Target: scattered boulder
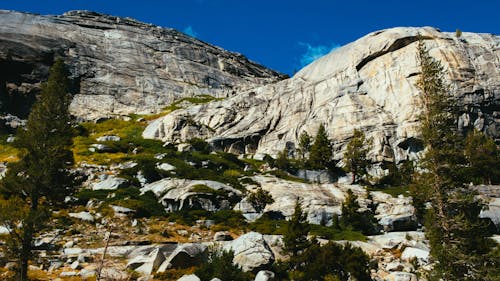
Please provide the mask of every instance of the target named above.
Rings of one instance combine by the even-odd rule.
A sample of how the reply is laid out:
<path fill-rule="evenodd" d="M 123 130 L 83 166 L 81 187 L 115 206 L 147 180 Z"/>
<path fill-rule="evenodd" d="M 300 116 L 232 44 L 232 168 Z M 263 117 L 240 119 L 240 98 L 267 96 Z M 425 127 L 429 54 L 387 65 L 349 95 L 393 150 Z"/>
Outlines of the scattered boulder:
<path fill-rule="evenodd" d="M 427 250 L 411 247 L 406 247 L 403 252 L 401 256 L 401 259 L 406 261 L 410 261 L 411 259 L 416 258 L 419 260 L 427 262 L 430 254 L 431 253 Z"/>
<path fill-rule="evenodd" d="M 166 178 L 149 184 L 146 184 L 140 191 L 144 193 L 151 190 L 155 195 L 160 197 L 158 201 L 165 206 L 167 211 L 176 211 L 186 209 L 203 209 L 209 211 L 216 211 L 224 209 L 230 209 L 234 203 L 238 201 L 242 194 L 242 192 L 226 184 L 214 181 L 206 180 L 191 180 Z"/>
<path fill-rule="evenodd" d="M 163 254 L 159 248 L 155 248 L 155 249 L 146 255 L 137 256 L 129 261 L 127 264 L 127 268 L 129 268 L 141 273 L 148 275 L 150 275 L 159 268 L 165 259 Z"/>
<path fill-rule="evenodd" d="M 482 218 L 487 218 L 491 220 L 495 225 L 496 227 L 497 233 L 500 232 L 500 198 L 492 198 L 488 204 L 488 208 L 481 211 L 480 215 L 478 215 Z"/>
<path fill-rule="evenodd" d="M 115 190 L 121 187 L 127 183 L 127 180 L 118 177 L 112 176 L 108 176 L 103 180 L 92 184 L 91 189 L 94 190 Z"/>
<path fill-rule="evenodd" d="M 88 212 L 82 211 L 83 212 L 73 213 L 68 213 L 69 217 L 80 219 L 80 220 L 90 222 L 94 222 L 95 218 Z"/>
<path fill-rule="evenodd" d="M 206 252 L 207 246 L 203 244 L 197 243 L 187 243 L 185 244 L 178 245 L 176 249 L 165 259 L 158 269 L 158 272 L 163 272 L 171 268 L 185 268 L 193 266 L 199 264 L 202 260 L 202 255 Z"/>
<path fill-rule="evenodd" d="M 105 144 L 93 144 L 89 146 L 89 151 L 93 152 L 97 152 L 101 153 L 106 152 L 113 152 L 114 150 L 113 148 Z"/>
<path fill-rule="evenodd" d="M 201 281 L 201 279 L 197 276 L 195 274 L 192 274 L 188 275 L 184 275 L 176 281 Z"/>
<path fill-rule="evenodd" d="M 255 232 L 249 232 L 232 241 L 225 243 L 223 249 L 227 251 L 231 249 L 234 253 L 234 257 L 233 262 L 241 266 L 244 271 L 250 271 L 258 269 L 271 264 L 274 262 L 274 254 L 265 240 L 262 234 Z"/>
<path fill-rule="evenodd" d="M 418 281 L 418 279 L 416 275 L 412 273 L 404 272 L 391 272 L 385 279 L 385 281 Z"/>
<path fill-rule="evenodd" d="M 116 135 L 106 135 L 96 138 L 96 141 L 101 142 L 116 142 L 121 140 L 122 139 L 118 136 Z"/>
<path fill-rule="evenodd" d="M 233 238 L 228 231 L 219 231 L 214 234 L 214 241 L 229 241 L 233 240 Z"/>
<path fill-rule="evenodd" d="M 269 281 L 274 280 L 275 276 L 275 275 L 273 272 L 265 270 L 262 270 L 258 272 L 254 280 L 255 281 Z"/>
<path fill-rule="evenodd" d="M 114 205 L 109 205 L 113 210 L 115 214 L 115 216 L 125 216 L 136 212 L 135 210 L 128 208 L 120 206 Z"/>
<path fill-rule="evenodd" d="M 157 168 L 164 171 L 172 171 L 176 169 L 176 167 L 167 163 L 162 163 L 157 165 Z"/>

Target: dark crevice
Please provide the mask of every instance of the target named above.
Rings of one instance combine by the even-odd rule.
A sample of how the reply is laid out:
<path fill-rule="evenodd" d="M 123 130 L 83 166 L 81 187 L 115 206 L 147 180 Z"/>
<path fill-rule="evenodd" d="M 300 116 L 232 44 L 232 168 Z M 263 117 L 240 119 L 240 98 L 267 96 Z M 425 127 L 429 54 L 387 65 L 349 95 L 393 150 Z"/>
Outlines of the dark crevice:
<path fill-rule="evenodd" d="M 427 37 L 423 36 L 422 37 L 416 36 L 409 36 L 411 37 L 406 37 L 395 40 L 393 44 L 388 48 L 372 54 L 363 59 L 356 67 L 357 71 L 359 71 L 367 64 L 371 61 L 390 52 L 393 52 L 400 49 L 405 47 L 419 40 L 420 37 L 423 40 L 427 40 L 432 39 L 431 37 Z"/>
<path fill-rule="evenodd" d="M 408 78 L 419 75 L 421 73 L 419 72 L 414 72 L 416 73 L 411 73 L 405 78 Z"/>

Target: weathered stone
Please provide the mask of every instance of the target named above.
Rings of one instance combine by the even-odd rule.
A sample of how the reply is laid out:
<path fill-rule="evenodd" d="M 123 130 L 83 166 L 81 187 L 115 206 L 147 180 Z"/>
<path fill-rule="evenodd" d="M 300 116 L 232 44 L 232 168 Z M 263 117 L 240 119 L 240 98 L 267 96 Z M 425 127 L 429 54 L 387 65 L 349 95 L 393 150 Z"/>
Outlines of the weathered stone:
<path fill-rule="evenodd" d="M 27 96 L 28 101 L 14 113 L 26 116 L 35 95 L 40 89 L 40 81 L 45 81 L 48 75 L 48 68 L 56 57 L 63 57 L 68 66 L 73 78 L 80 81 L 79 90 L 74 97 L 70 108 L 73 115 L 87 119 L 95 119 L 111 116 L 123 116 L 131 113 L 144 114 L 157 113 L 176 100 L 197 95 L 209 95 L 219 97 L 226 97 L 237 91 L 280 80 L 284 76 L 250 61 L 241 54 L 233 53 L 208 44 L 172 29 L 145 24 L 129 18 L 122 18 L 85 11 L 72 11 L 60 16 L 45 16 L 7 11 L 0 11 L 0 43 L 2 67 L 9 69 L 9 76 L 4 78 L 8 95 L 20 98 Z"/>
<path fill-rule="evenodd" d="M 402 272 L 391 272 L 385 279 L 385 281 L 418 281 L 418 279 L 416 275 L 412 273 Z"/>
<path fill-rule="evenodd" d="M 218 182 L 207 180 L 191 180 L 166 178 L 159 181 L 147 184 L 140 191 L 144 193 L 151 190 L 156 196 L 160 196 L 159 201 L 165 206 L 167 211 L 175 211 L 187 208 L 192 209 L 202 209 L 210 211 L 214 211 L 222 209 L 231 209 L 231 201 L 237 201 L 242 194 L 239 190 L 233 188 L 228 185 Z M 197 186 L 203 186 L 203 189 L 197 189 Z"/>
<path fill-rule="evenodd" d="M 499 231 L 500 233 L 500 198 L 492 198 L 488 204 L 487 209 L 481 211 L 480 216 L 482 218 L 489 218 L 495 225 L 498 233 Z"/>
<path fill-rule="evenodd" d="M 176 281 L 201 281 L 201 279 L 194 274 L 189 274 L 191 275 L 184 275 Z"/>
<path fill-rule="evenodd" d="M 335 50 L 304 68 L 290 79 L 244 92 L 225 100 L 202 106 L 196 106 L 176 111 L 153 122 L 144 130 L 143 137 L 172 142 L 184 142 L 194 137 L 206 139 L 216 148 L 240 154 L 254 153 L 276 155 L 286 147 L 292 154 L 298 145 L 298 138 L 304 130 L 314 137 L 320 124 L 325 125 L 329 137 L 333 142 L 334 160 L 341 160 L 348 141 L 355 129 L 362 129 L 368 137 L 373 139 L 373 148 L 368 155 L 372 162 L 392 161 L 398 163 L 409 158 L 414 159 L 423 149 L 420 139 L 418 117 L 422 109 L 419 103 L 420 92 L 416 87 L 419 71 L 416 53 L 418 34 L 422 35 L 432 56 L 443 62 L 451 90 L 461 106 L 461 113 L 466 115 L 470 122 L 463 122 L 460 129 L 467 130 L 481 125 L 481 129 L 496 138 L 500 137 L 500 131 L 495 116 L 499 116 L 500 90 L 500 54 L 493 48 L 500 43 L 499 35 L 464 33 L 460 39 L 453 33 L 444 33 L 430 27 L 420 28 L 394 28 L 371 33 L 360 39 Z"/>
<path fill-rule="evenodd" d="M 89 148 L 89 151 L 94 152 L 101 152 L 99 153 L 108 152 L 114 152 L 114 149 L 111 147 L 105 144 L 91 144 Z"/>
<path fill-rule="evenodd" d="M 262 270 L 258 272 L 254 280 L 255 281 L 269 281 L 274 280 L 275 275 L 273 272 L 265 270 Z"/>
<path fill-rule="evenodd" d="M 186 243 L 178 246 L 163 262 L 158 269 L 158 272 L 164 272 L 168 269 L 173 268 L 185 268 L 194 266 L 202 262 L 202 254 L 206 251 L 207 247 L 206 245 L 197 243 Z"/>
<path fill-rule="evenodd" d="M 127 183 L 127 180 L 113 176 L 109 176 L 102 181 L 92 184 L 91 189 L 94 190 L 115 190 Z"/>
<path fill-rule="evenodd" d="M 229 232 L 225 231 L 219 231 L 214 234 L 214 241 L 229 241 L 233 240 L 233 238 Z"/>
<path fill-rule="evenodd" d="M 106 135 L 96 138 L 96 141 L 101 142 L 116 142 L 121 140 L 122 139 L 118 136 L 114 135 Z"/>
<path fill-rule="evenodd" d="M 254 232 L 249 232 L 232 241 L 226 242 L 223 247 L 224 250 L 230 250 L 234 251 L 234 257 L 233 262 L 241 266 L 244 271 L 248 271 L 255 270 L 264 266 L 272 264 L 274 261 L 274 254 L 265 240 L 262 234 Z"/>
<path fill-rule="evenodd" d="M 81 211 L 83 212 L 75 213 L 70 213 L 68 214 L 70 218 L 71 217 L 76 218 L 81 220 L 90 222 L 94 222 L 95 219 L 94 218 L 89 212 Z"/>
<path fill-rule="evenodd" d="M 132 269 L 138 272 L 149 275 L 155 272 L 165 259 L 163 254 L 158 247 L 148 254 L 143 256 L 138 256 L 134 258 L 127 263 L 127 267 Z"/>
<path fill-rule="evenodd" d="M 164 171 L 171 171 L 176 169 L 176 167 L 167 163 L 162 163 L 157 165 L 157 168 Z"/>
<path fill-rule="evenodd" d="M 417 258 L 418 260 L 427 261 L 429 257 L 430 253 L 428 250 L 424 250 L 416 248 L 410 247 L 406 247 L 403 252 L 401 256 L 401 259 L 404 260 L 409 261 L 414 258 Z"/>

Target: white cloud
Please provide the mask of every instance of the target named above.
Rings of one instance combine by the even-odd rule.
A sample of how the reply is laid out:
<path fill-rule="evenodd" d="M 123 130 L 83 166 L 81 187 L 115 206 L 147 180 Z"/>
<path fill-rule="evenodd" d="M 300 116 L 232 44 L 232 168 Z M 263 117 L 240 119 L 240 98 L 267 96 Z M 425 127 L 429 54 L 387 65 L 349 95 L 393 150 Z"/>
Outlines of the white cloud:
<path fill-rule="evenodd" d="M 299 42 L 299 45 L 306 48 L 305 52 L 301 55 L 300 60 L 300 66 L 301 68 L 309 64 L 315 60 L 327 54 L 331 51 L 339 47 L 341 47 L 337 44 L 333 43 L 329 45 L 318 45 L 314 46 L 308 43 Z"/>
<path fill-rule="evenodd" d="M 184 33 L 192 37 L 197 38 L 198 34 L 199 33 L 195 32 L 193 28 L 191 27 L 193 26 L 187 26 L 187 27 L 183 29 L 183 33 Z"/>

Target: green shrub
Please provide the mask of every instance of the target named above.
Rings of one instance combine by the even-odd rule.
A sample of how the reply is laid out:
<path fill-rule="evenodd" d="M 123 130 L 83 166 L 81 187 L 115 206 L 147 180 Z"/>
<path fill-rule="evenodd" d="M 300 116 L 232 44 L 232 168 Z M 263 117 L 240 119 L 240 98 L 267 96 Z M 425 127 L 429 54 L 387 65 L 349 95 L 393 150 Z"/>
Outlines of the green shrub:
<path fill-rule="evenodd" d="M 207 261 L 200 266 L 194 273 L 203 281 L 208 281 L 214 278 L 217 278 L 225 280 L 238 281 L 244 281 L 253 280 L 253 277 L 251 273 L 246 273 L 242 271 L 241 267 L 233 263 L 234 252 L 230 251 L 226 251 L 219 249 L 215 249 L 213 248 L 209 250 Z"/>

